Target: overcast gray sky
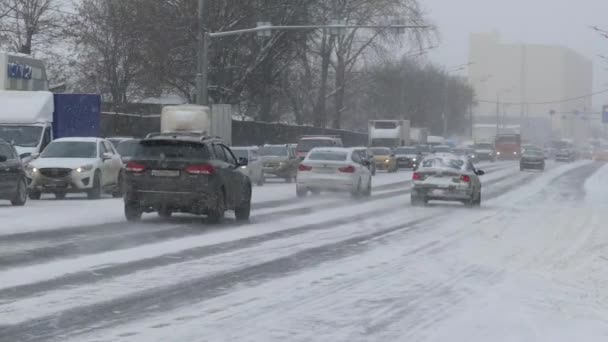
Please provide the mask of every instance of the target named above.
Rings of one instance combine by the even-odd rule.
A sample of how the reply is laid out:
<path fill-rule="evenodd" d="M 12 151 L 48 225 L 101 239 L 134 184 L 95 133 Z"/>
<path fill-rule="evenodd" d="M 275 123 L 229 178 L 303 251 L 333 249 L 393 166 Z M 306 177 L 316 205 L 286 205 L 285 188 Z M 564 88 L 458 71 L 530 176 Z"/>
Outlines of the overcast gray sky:
<path fill-rule="evenodd" d="M 419 0 L 429 17 L 439 28 L 441 36 L 440 47 L 430 54 L 431 59 L 447 67 L 467 63 L 468 55 L 469 33 L 476 32 L 498 31 L 505 42 L 518 43 L 562 45 L 575 49 L 593 61 L 594 67 L 594 90 L 608 89 L 608 62 L 598 58 L 597 54 L 608 55 L 608 39 L 602 38 L 589 27 L 595 25 L 608 29 L 608 0 Z M 593 99 L 594 109 L 603 104 L 608 104 L 608 96 L 598 96 Z"/>

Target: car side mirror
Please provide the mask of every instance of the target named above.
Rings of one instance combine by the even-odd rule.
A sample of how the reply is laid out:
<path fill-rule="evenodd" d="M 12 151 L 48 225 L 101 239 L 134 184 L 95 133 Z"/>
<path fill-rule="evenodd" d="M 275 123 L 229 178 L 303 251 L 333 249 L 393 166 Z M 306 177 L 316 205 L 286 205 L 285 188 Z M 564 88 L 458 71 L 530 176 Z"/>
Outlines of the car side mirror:
<path fill-rule="evenodd" d="M 485 171 L 481 170 L 477 170 L 476 173 L 478 176 L 481 176 L 485 175 Z"/>
<path fill-rule="evenodd" d="M 237 166 L 247 166 L 249 164 L 249 160 L 246 158 L 243 157 L 239 158 L 239 165 Z"/>
<path fill-rule="evenodd" d="M 102 160 L 108 160 L 112 159 L 112 155 L 111 154 L 106 152 L 107 153 L 103 153 L 102 156 Z"/>
<path fill-rule="evenodd" d="M 32 153 L 28 152 L 27 152 L 25 153 L 24 153 L 19 156 L 21 158 L 19 159 L 24 159 L 32 156 Z"/>
<path fill-rule="evenodd" d="M 8 159 L 8 157 L 3 155 L 0 155 L 0 162 L 6 162 Z"/>

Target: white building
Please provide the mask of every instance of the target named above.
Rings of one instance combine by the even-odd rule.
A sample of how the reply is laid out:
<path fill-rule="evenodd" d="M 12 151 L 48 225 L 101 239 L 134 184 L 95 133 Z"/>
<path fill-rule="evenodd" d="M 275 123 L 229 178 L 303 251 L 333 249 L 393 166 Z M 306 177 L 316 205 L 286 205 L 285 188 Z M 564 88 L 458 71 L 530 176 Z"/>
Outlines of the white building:
<path fill-rule="evenodd" d="M 591 97 L 568 101 L 558 101 L 574 98 L 592 93 L 593 78 L 593 69 L 591 61 L 571 49 L 558 46 L 502 43 L 499 33 L 477 33 L 470 36 L 470 55 L 469 80 L 475 90 L 479 104 L 474 110 L 474 118 L 476 122 L 504 125 L 521 125 L 522 138 L 543 143 L 550 138 L 572 138 L 578 140 L 588 137 L 592 120 L 588 116 L 592 108 Z"/>

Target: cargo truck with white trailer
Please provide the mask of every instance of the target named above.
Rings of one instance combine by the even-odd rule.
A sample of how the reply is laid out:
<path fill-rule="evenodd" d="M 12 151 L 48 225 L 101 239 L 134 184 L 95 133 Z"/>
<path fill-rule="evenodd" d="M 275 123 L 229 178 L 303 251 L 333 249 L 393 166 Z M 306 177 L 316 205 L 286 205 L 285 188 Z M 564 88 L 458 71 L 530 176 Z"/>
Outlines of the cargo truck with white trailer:
<path fill-rule="evenodd" d="M 0 91 L 0 138 L 13 144 L 22 159 L 27 162 L 29 158 L 41 153 L 48 144 L 54 139 L 70 137 L 100 137 L 100 115 L 101 99 L 99 95 L 93 94 L 56 94 L 46 91 Z"/>
<path fill-rule="evenodd" d="M 410 143 L 410 120 L 370 120 L 368 124 L 369 140 L 369 147 L 383 147 L 394 148 L 409 145 Z"/>

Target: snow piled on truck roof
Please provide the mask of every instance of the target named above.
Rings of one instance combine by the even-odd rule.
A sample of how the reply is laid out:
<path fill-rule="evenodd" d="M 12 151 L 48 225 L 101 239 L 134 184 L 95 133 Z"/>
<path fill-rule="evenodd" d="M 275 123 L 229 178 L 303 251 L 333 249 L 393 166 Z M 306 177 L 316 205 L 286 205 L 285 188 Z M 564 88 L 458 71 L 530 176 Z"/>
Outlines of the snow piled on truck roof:
<path fill-rule="evenodd" d="M 54 102 L 53 93 L 45 91 L 0 91 L 0 123 L 21 124 L 28 124 L 52 122 L 54 107 Z"/>

